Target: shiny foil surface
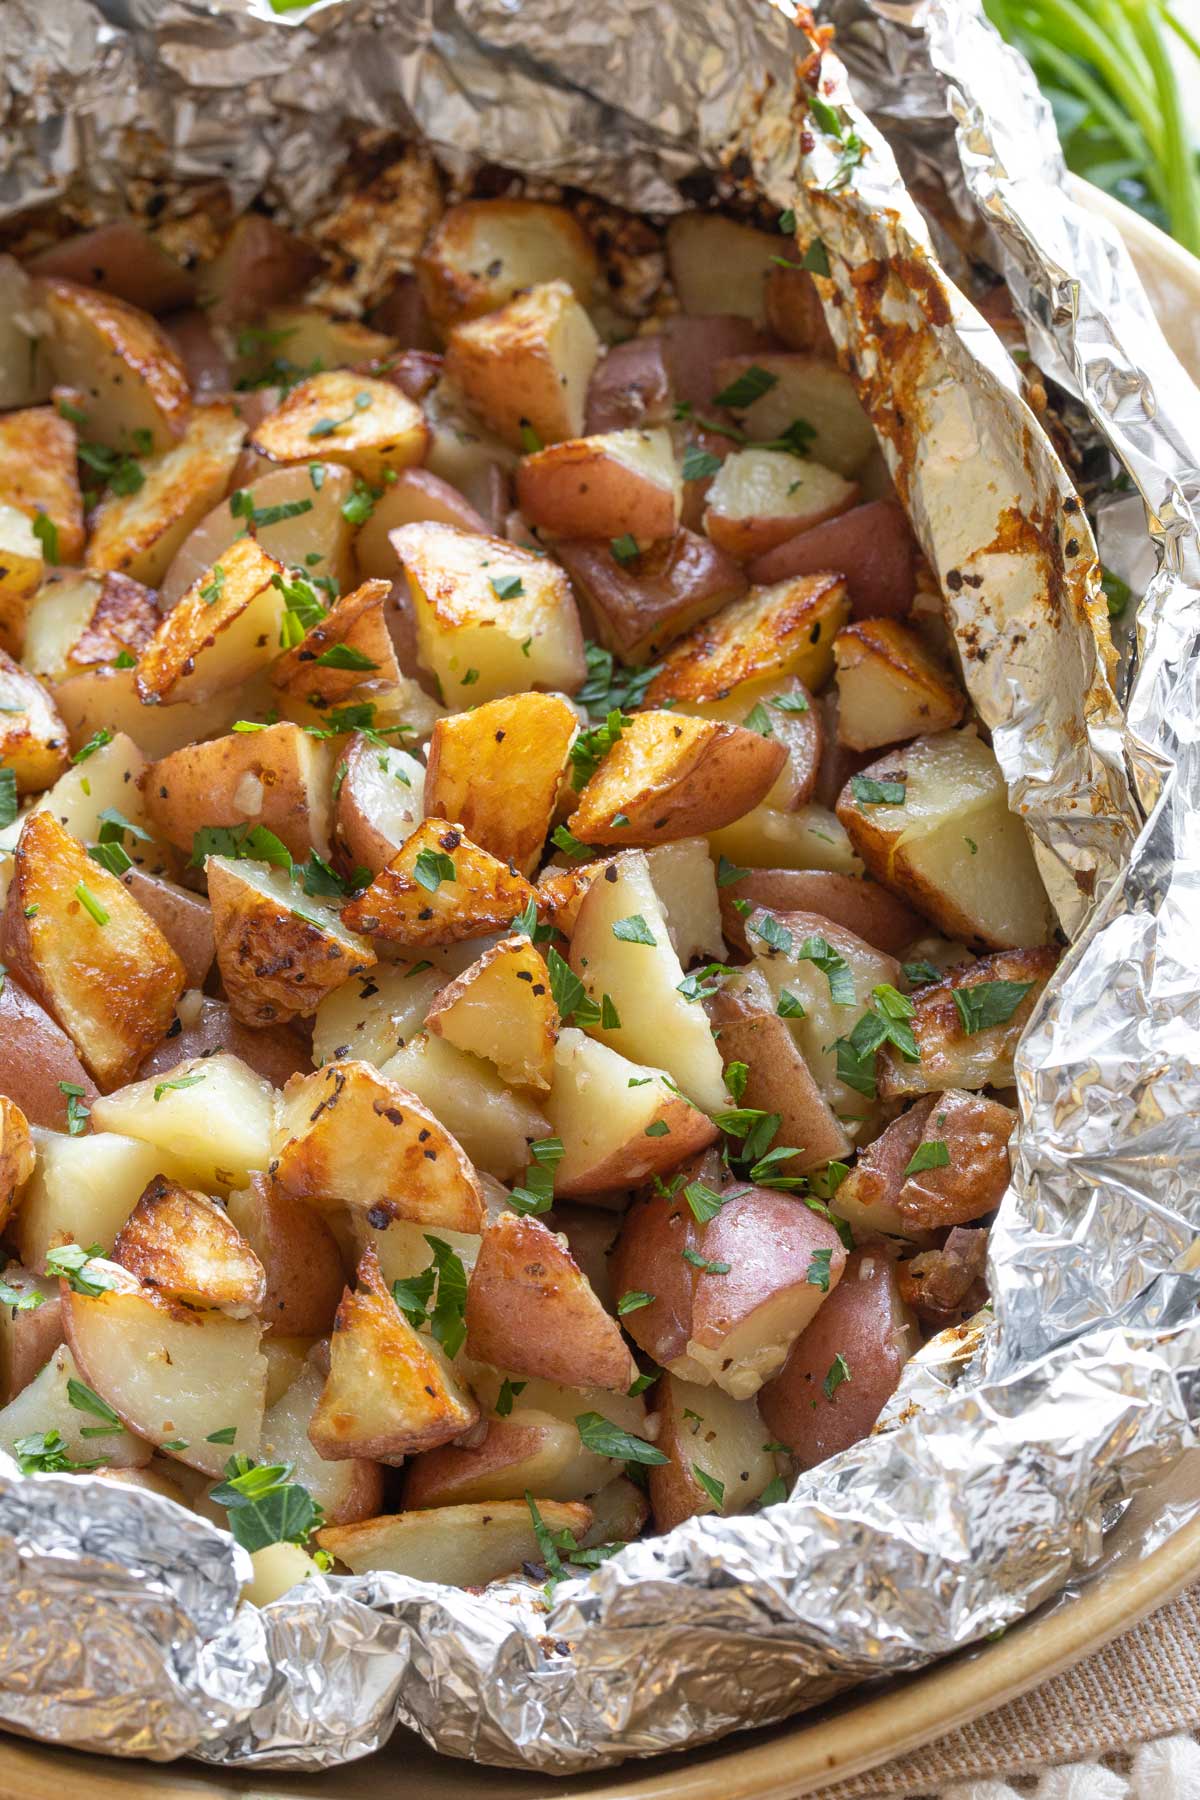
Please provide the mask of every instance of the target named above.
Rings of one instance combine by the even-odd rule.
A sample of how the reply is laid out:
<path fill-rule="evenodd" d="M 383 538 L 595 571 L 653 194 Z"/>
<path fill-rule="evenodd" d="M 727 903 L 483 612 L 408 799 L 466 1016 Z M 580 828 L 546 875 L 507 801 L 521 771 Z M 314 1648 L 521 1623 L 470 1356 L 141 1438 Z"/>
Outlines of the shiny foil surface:
<path fill-rule="evenodd" d="M 386 1575 L 318 1579 L 261 1612 L 236 1604 L 247 1561 L 224 1532 L 156 1496 L 86 1477 L 0 1475 L 0 1720 L 23 1732 L 110 1753 L 313 1770 L 371 1752 L 401 1725 L 455 1756 L 564 1773 L 697 1743 L 800 1711 L 864 1679 L 910 1670 L 980 1640 L 1094 1571 L 1126 1498 L 1195 1442 L 1200 1344 L 1196 1219 L 1200 1208 L 1200 615 L 1195 505 L 1200 399 L 1163 344 L 1124 251 L 1067 189 L 1051 120 L 1025 65 L 990 33 L 974 0 L 831 0 L 839 53 L 820 61 L 819 88 L 868 146 L 843 185 L 834 143 L 812 123 L 798 78 L 815 73 L 813 24 L 763 0 L 622 0 L 591 10 L 551 0 L 333 0 L 276 17 L 266 0 L 7 0 L 0 16 L 6 98 L 0 120 L 0 215 L 61 198 L 110 214 L 161 173 L 227 185 L 238 208 L 260 195 L 300 224 L 328 205 L 352 127 L 419 132 L 454 177 L 484 160 L 662 216 L 685 206 L 680 183 L 703 169 L 796 211 L 801 244 L 819 234 L 829 253 L 825 308 L 942 590 L 971 696 L 992 737 L 1071 947 L 1026 1035 L 1017 1063 L 1022 1125 L 1012 1187 L 992 1236 L 994 1315 L 934 1341 L 914 1361 L 877 1434 L 801 1479 L 790 1499 L 759 1516 L 693 1520 L 560 1587 L 550 1606 L 524 1581 L 478 1594 Z M 1100 506 L 1106 563 L 1154 571 L 1118 658 L 1110 645 L 1091 528 L 1007 352 L 957 286 L 974 258 L 1008 278 L 1037 364 L 1063 389 L 1081 432 L 1107 445 L 1142 497 Z M 938 200 L 933 233 L 912 195 Z"/>

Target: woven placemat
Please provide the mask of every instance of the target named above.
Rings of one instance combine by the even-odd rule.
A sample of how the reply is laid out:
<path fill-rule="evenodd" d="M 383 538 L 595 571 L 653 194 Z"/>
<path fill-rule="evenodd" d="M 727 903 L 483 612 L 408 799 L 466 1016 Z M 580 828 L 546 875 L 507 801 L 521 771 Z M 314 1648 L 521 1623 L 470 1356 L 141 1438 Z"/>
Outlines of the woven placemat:
<path fill-rule="evenodd" d="M 811 1800 L 896 1800 L 900 1797 L 937 1796 L 954 1783 L 1034 1774 L 1053 1765 L 1126 1758 L 1134 1745 L 1200 1728 L 1200 1588 L 1194 1588 L 1058 1677 L 989 1714 L 875 1770 L 820 1789 Z"/>

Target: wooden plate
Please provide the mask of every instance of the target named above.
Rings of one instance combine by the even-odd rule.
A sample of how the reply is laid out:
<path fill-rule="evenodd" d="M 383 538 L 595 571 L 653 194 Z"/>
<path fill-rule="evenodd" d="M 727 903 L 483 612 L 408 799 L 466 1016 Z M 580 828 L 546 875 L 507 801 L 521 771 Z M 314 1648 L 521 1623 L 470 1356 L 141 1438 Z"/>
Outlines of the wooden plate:
<path fill-rule="evenodd" d="M 861 1772 L 984 1714 L 1053 1676 L 1128 1628 L 1200 1577 L 1200 1516 L 1172 1531 L 1173 1519 L 1200 1502 L 1200 1453 L 1194 1453 L 1139 1498 L 1110 1538 L 1103 1567 L 1077 1595 L 1051 1604 L 998 1640 L 910 1678 L 859 1690 L 844 1701 L 762 1732 L 738 1734 L 713 1748 L 565 1780 L 486 1769 L 437 1756 L 405 1733 L 374 1757 L 319 1776 L 232 1773 L 192 1763 L 161 1766 L 60 1751 L 0 1735 L 0 1795 L 11 1800 L 127 1800 L 132 1792 L 156 1800 L 413 1800 L 797 1800 L 835 1778 Z M 1120 228 L 1177 354 L 1194 377 L 1200 374 L 1200 264 L 1144 221 L 1082 182 L 1074 182 L 1077 195 Z M 1148 1534 L 1166 1539 L 1148 1555 L 1143 1553 Z"/>

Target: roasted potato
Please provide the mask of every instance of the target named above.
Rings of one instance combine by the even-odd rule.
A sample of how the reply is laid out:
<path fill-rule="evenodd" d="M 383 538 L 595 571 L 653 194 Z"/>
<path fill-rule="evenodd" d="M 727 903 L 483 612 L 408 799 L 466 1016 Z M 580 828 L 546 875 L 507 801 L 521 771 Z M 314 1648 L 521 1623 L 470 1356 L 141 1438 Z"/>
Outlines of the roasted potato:
<path fill-rule="evenodd" d="M 123 653 L 139 655 L 153 635 L 160 618 L 153 593 L 139 581 L 115 572 L 108 572 L 103 576 L 96 602 L 70 650 L 71 663 L 77 668 L 107 666 Z"/>
<path fill-rule="evenodd" d="M 781 869 L 807 871 L 828 871 L 851 877 L 862 876 L 864 867 L 843 825 L 835 815 L 820 805 L 811 804 L 784 811 L 762 804 L 732 824 L 709 834 L 711 853 L 734 864 L 755 869 Z"/>
<path fill-rule="evenodd" d="M 629 338 L 610 347 L 593 369 L 588 389 L 584 430 L 588 435 L 628 429 L 646 428 L 669 423 L 672 417 L 671 379 L 665 353 L 667 341 L 662 334 Z"/>
<path fill-rule="evenodd" d="M 668 1373 L 655 1388 L 655 1405 L 660 1421 L 657 1446 L 667 1456 L 667 1463 L 651 1467 L 649 1485 L 655 1524 L 664 1532 L 688 1518 L 708 1514 L 731 1515 L 749 1510 L 777 1474 L 775 1456 L 768 1448 L 769 1436 L 753 1399 L 734 1399 L 713 1386 L 699 1386 Z"/>
<path fill-rule="evenodd" d="M 32 523 L 41 517 L 46 560 L 53 564 L 77 564 L 84 547 L 83 509 L 77 470 L 75 429 L 54 407 L 37 407 L 0 415 L 0 501 L 23 512 Z"/>
<path fill-rule="evenodd" d="M 50 1358 L 0 1411 L 0 1445 L 11 1455 L 19 1438 L 57 1431 L 63 1440 L 64 1455 L 88 1467 L 101 1458 L 109 1468 L 124 1470 L 143 1466 L 151 1460 L 152 1446 L 119 1424 L 99 1438 L 82 1436 L 84 1428 L 96 1425 L 94 1416 L 72 1404 L 72 1384 L 80 1381 L 82 1372 L 69 1348 L 62 1343 L 50 1347 Z"/>
<path fill-rule="evenodd" d="M 603 435 L 565 439 L 523 457 L 517 473 L 517 501 L 523 517 L 531 525 L 568 538 L 615 540 L 628 534 L 640 547 L 674 535 L 680 524 L 682 483 L 670 435 L 665 429 L 620 431 Z"/>
<path fill-rule="evenodd" d="M 289 390 L 279 407 L 251 430 L 250 448 L 275 463 L 305 462 L 316 450 L 324 460 L 346 467 L 370 485 L 382 485 L 390 469 L 398 471 L 423 461 L 429 435 L 420 407 L 389 382 L 343 369 L 315 373 Z"/>
<path fill-rule="evenodd" d="M 426 1015 L 426 1029 L 460 1049 L 494 1064 L 504 1082 L 546 1091 L 550 1087 L 560 1014 L 551 993 L 546 963 L 528 938 L 517 933 L 495 945 L 467 970 L 441 989 Z"/>
<path fill-rule="evenodd" d="M 354 555 L 360 579 L 381 578 L 396 582 L 403 578 L 398 556 L 390 541 L 391 532 L 407 524 L 429 522 L 444 524 L 475 534 L 488 534 L 493 522 L 483 517 L 456 487 L 426 468 L 412 468 L 399 472 L 374 505 L 369 519 L 361 526 L 354 540 Z"/>
<path fill-rule="evenodd" d="M 433 1034 L 421 1033 L 407 1041 L 385 1064 L 382 1073 L 419 1096 L 432 1114 L 457 1138 L 474 1165 L 503 1182 L 515 1178 L 529 1161 L 529 1142 L 545 1137 L 551 1129 L 538 1096 L 506 1087 L 494 1067 Z"/>
<path fill-rule="evenodd" d="M 302 291 L 320 271 L 321 259 L 317 250 L 260 213 L 250 212 L 236 220 L 218 255 L 200 271 L 198 299 L 208 315 L 221 326 L 231 326 L 255 319 L 272 306 Z"/>
<path fill-rule="evenodd" d="M 852 378 L 832 360 L 798 353 L 757 353 L 750 356 L 735 356 L 718 363 L 715 372 L 719 400 L 733 411 L 745 433 L 757 443 L 781 439 L 801 424 L 804 454 L 843 477 L 856 474 L 876 445 L 875 431 L 859 400 Z"/>
<path fill-rule="evenodd" d="M 246 1186 L 252 1174 L 268 1167 L 276 1097 L 269 1083 L 236 1056 L 227 1052 L 185 1060 L 168 1072 L 139 1080 L 95 1101 L 91 1112 L 95 1130 L 122 1132 L 152 1146 L 174 1166 L 165 1171 L 208 1192 Z"/>
<path fill-rule="evenodd" d="M 264 1290 L 257 1308 L 268 1341 L 275 1337 L 315 1338 L 328 1334 L 343 1289 L 343 1271 L 337 1240 L 322 1213 L 291 1195 L 267 1176 L 254 1176 L 249 1187 L 231 1193 L 228 1203 L 229 1220 L 252 1250 L 264 1272 Z"/>
<path fill-rule="evenodd" d="M 911 611 L 915 592 L 916 545 L 902 508 L 893 499 L 869 500 L 794 536 L 750 562 L 746 573 L 755 585 L 767 585 L 832 569 L 845 579 L 854 618 L 906 618 Z"/>
<path fill-rule="evenodd" d="M 365 867 L 375 876 L 392 861 L 424 815 L 426 767 L 403 749 L 381 746 L 378 741 L 362 733 L 355 733 L 338 763 L 334 776 L 334 834 L 336 843 L 344 850 L 351 867 Z"/>
<path fill-rule="evenodd" d="M 825 731 L 823 711 L 796 676 L 765 677 L 739 684 L 725 700 L 687 705 L 686 712 L 722 723 L 740 726 L 782 745 L 786 758 L 774 783 L 762 799 L 762 806 L 775 810 L 791 810 L 808 803 L 813 797 L 825 750 Z"/>
<path fill-rule="evenodd" d="M 266 1277 L 261 1263 L 222 1208 L 206 1196 L 158 1176 L 148 1186 L 116 1238 L 111 1259 L 135 1277 L 143 1288 L 155 1290 L 197 1308 L 217 1308 L 235 1318 L 261 1312 L 266 1290 Z"/>
<path fill-rule="evenodd" d="M 438 1343 L 409 1325 L 383 1281 L 374 1249 L 367 1249 L 359 1263 L 356 1290 L 346 1290 L 337 1313 L 330 1342 L 330 1372 L 308 1426 L 308 1436 L 319 1455 L 331 1461 L 366 1458 L 389 1464 L 460 1437 L 478 1422 L 479 1408 Z"/>
<path fill-rule="evenodd" d="M 383 610 L 390 594 L 390 582 L 371 579 L 337 601 L 323 619 L 310 627 L 298 644 L 277 659 L 270 672 L 273 686 L 320 711 L 348 701 L 370 696 L 400 683 L 401 675 Z"/>
<path fill-rule="evenodd" d="M 30 258 L 27 267 L 36 276 L 62 279 L 109 294 L 149 314 L 171 313 L 192 303 L 196 290 L 195 277 L 177 261 L 147 232 L 131 219 L 119 219 L 61 240 Z"/>
<path fill-rule="evenodd" d="M 353 1573 L 387 1572 L 465 1587 L 481 1587 L 500 1577 L 519 1573 L 527 1563 L 537 1564 L 542 1554 L 531 1511 L 523 1499 L 409 1511 L 339 1527 L 326 1527 L 317 1533 L 319 1544 Z M 569 1530 L 580 1543 L 592 1523 L 592 1512 L 585 1503 L 535 1500 L 543 1526 L 555 1536 Z"/>
<path fill-rule="evenodd" d="M 1031 948 L 1000 951 L 953 970 L 942 982 L 922 988 L 913 998 L 914 1014 L 910 1024 L 919 1050 L 919 1061 L 905 1062 L 886 1045 L 879 1055 L 877 1079 L 879 1094 L 886 1100 L 956 1088 L 1008 1087 L 1013 1082 L 1013 1057 L 1018 1040 L 1058 960 L 1059 952 L 1054 946 L 1038 945 Z"/>
<path fill-rule="evenodd" d="M 849 603 L 844 582 L 833 574 L 802 577 L 751 592 L 693 630 L 667 653 L 646 691 L 646 705 L 706 703 L 723 699 L 741 682 L 767 675 L 796 675 L 810 692 L 818 691 L 833 670 L 833 641 L 849 615 Z"/>
<path fill-rule="evenodd" d="M 9 1222 L 17 1201 L 17 1194 L 34 1172 L 35 1154 L 28 1121 L 18 1105 L 0 1091 L 0 1229 Z"/>
<path fill-rule="evenodd" d="M 484 1216 L 481 1190 L 469 1160 L 455 1140 L 413 1095 L 366 1062 L 344 1061 L 290 1081 L 284 1091 L 275 1130 L 270 1172 L 285 1192 L 327 1207 L 341 1204 L 374 1216 L 380 1224 L 392 1217 L 407 1217 L 426 1224 L 464 1231 L 480 1231 Z"/>
<path fill-rule="evenodd" d="M 967 701 L 959 685 L 929 652 L 918 634 L 892 618 L 855 621 L 841 631 L 834 642 L 838 695 L 838 732 L 840 742 L 856 752 L 875 749 L 925 733 L 947 730 L 961 721 Z"/>
<path fill-rule="evenodd" d="M 14 772 L 18 794 L 37 793 L 50 786 L 68 765 L 68 741 L 66 727 L 44 686 L 0 648 L 0 767 Z"/>
<path fill-rule="evenodd" d="M 515 449 L 527 448 L 529 430 L 544 444 L 582 436 L 588 384 L 600 352 L 600 340 L 591 321 L 566 281 L 556 280 L 531 287 L 495 311 L 455 324 L 448 333 L 446 371 L 487 425 Z"/>
<path fill-rule="evenodd" d="M 42 581 L 44 570 L 43 548 L 30 519 L 20 508 L 0 500 L 0 647 L 15 656 L 22 651 L 27 619 L 32 600 Z"/>
<path fill-rule="evenodd" d="M 745 933 L 746 920 L 756 906 L 779 912 L 799 911 L 817 913 L 841 925 L 883 953 L 897 957 L 921 934 L 920 916 L 885 888 L 868 878 L 844 875 L 825 870 L 755 869 L 723 884 L 719 890 L 721 928 L 728 943 L 749 954 L 754 950 Z"/>
<path fill-rule="evenodd" d="M 161 758 L 208 735 L 229 729 L 248 710 L 245 697 L 240 690 L 228 690 L 207 701 L 174 706 L 147 706 L 136 689 L 136 669 L 109 667 L 88 669 L 55 683 L 52 698 L 67 728 L 72 750 L 83 748 L 99 732 L 113 731 L 134 735 L 141 750 L 150 758 Z"/>
<path fill-rule="evenodd" d="M 561 541 L 554 551 L 588 609 L 600 643 L 626 664 L 639 664 L 651 660 L 695 624 L 746 593 L 748 580 L 738 564 L 709 540 L 685 529 L 631 556 L 619 539 L 620 558 L 607 541 L 582 539 Z"/>
<path fill-rule="evenodd" d="M 349 929 L 398 942 L 414 950 L 449 944 L 505 927 L 536 897 L 536 892 L 511 864 L 501 863 L 445 819 L 427 818 L 414 830 L 394 859 L 375 878 L 369 887 L 343 907 L 342 920 Z"/>
<path fill-rule="evenodd" d="M 562 207 L 520 199 L 471 200 L 447 209 L 417 261 L 417 271 L 428 312 L 444 332 L 460 321 L 493 311 L 522 291 L 541 283 L 565 281 L 581 302 L 588 302 L 598 278 L 598 262 L 589 237 L 574 217 Z"/>
<path fill-rule="evenodd" d="M 286 870 L 249 860 L 210 856 L 205 861 L 218 966 L 233 1017 L 248 1025 L 283 1023 L 313 1014 L 324 995 L 374 965 L 376 958 L 369 942 L 343 927 L 337 908 L 298 893 Z"/>
<path fill-rule="evenodd" d="M 313 460 L 300 466 L 269 469 L 230 499 L 221 501 L 195 526 L 177 550 L 161 584 L 163 607 L 172 608 L 184 593 L 213 568 L 249 523 L 259 547 L 280 564 L 329 577 L 340 591 L 348 585 L 353 565 L 353 526 L 342 510 L 355 488 L 352 472 L 326 460 Z"/>
<path fill-rule="evenodd" d="M 118 878 L 158 927 L 183 964 L 187 990 L 196 990 L 202 987 L 209 974 L 215 954 L 212 912 L 205 900 L 170 881 L 134 866 Z"/>
<path fill-rule="evenodd" d="M 22 664 L 33 675 L 56 682 L 64 678 L 73 668 L 73 648 L 97 608 L 103 585 L 101 577 L 75 569 L 48 571 L 30 600 L 19 647 Z"/>
<path fill-rule="evenodd" d="M 1009 1180 L 1008 1142 L 1017 1119 L 1010 1109 L 983 1096 L 952 1089 L 923 1097 L 890 1124 L 876 1140 L 865 1147 L 831 1202 L 834 1211 L 849 1222 L 860 1240 L 877 1233 L 921 1240 L 926 1233 L 980 1218 L 998 1206 Z"/>
<path fill-rule="evenodd" d="M 708 1116 L 681 1097 L 661 1070 L 640 1066 L 574 1028 L 562 1029 L 557 1043 L 555 1075 L 545 1108 L 554 1134 L 561 1139 L 565 1151 L 555 1170 L 554 1191 L 558 1197 L 593 1196 L 632 1187 L 704 1150 L 719 1134 Z"/>
<path fill-rule="evenodd" d="M 37 283 L 38 298 L 52 324 L 47 353 L 56 382 L 81 393 L 89 437 L 119 451 L 165 451 L 184 434 L 192 407 L 185 370 L 168 338 L 148 315 L 112 296 L 56 278 Z"/>
<path fill-rule="evenodd" d="M 66 1032 L 9 971 L 0 987 L 0 1090 L 18 1106 L 31 1124 L 62 1132 L 66 1127 L 69 1090 L 79 1089 L 77 1098 L 87 1105 L 97 1091 Z"/>
<path fill-rule="evenodd" d="M 168 1028 L 186 979 L 182 963 L 157 926 L 114 876 L 90 859 L 82 846 L 47 812 L 35 812 L 26 819 L 17 848 L 3 920 L 4 953 L 15 974 L 66 1030 L 86 1067 L 100 1086 L 111 1087 L 130 1077 Z"/>
<path fill-rule="evenodd" d="M 263 827 L 280 839 L 292 856 L 304 861 L 312 851 L 326 861 L 330 852 L 332 746 L 288 722 L 188 745 L 149 765 L 142 780 L 145 809 L 156 832 L 185 852 L 193 849 L 197 833 L 217 827 L 236 828 Z"/>
<path fill-rule="evenodd" d="M 276 1400 L 267 1406 L 260 1443 L 260 1456 L 263 1461 L 291 1463 L 294 1480 L 304 1486 L 324 1512 L 327 1526 L 347 1525 L 375 1515 L 383 1502 L 383 1470 L 380 1464 L 368 1459 L 343 1458 L 329 1461 L 319 1453 L 309 1437 L 309 1426 L 325 1384 L 321 1370 L 310 1360 Z"/>
<path fill-rule="evenodd" d="M 37 1303 L 25 1306 L 9 1304 L 0 1307 L 0 1404 L 6 1405 L 28 1386 L 46 1365 L 62 1342 L 63 1326 L 57 1279 L 37 1276 L 17 1262 L 10 1262 L 2 1269 L 3 1279 L 8 1288 L 26 1300 L 33 1294 L 40 1296 Z"/>
<path fill-rule="evenodd" d="M 454 821 L 482 847 L 499 860 L 513 864 L 526 876 L 532 876 L 553 821 L 556 803 L 578 721 L 572 708 L 559 696 L 532 692 L 500 698 L 437 722 L 430 741 L 424 787 L 425 810 L 432 816 Z"/>
<path fill-rule="evenodd" d="M 97 742 L 86 755 L 71 764 L 35 804 L 33 811 L 50 813 L 57 822 L 84 845 L 99 840 L 105 821 L 119 814 L 133 830 L 123 829 L 120 840 L 133 864 L 139 868 L 163 868 L 166 853 L 149 831 L 138 785 L 146 766 L 142 753 L 126 733 L 117 732 L 107 741 Z"/>
<path fill-rule="evenodd" d="M 742 1063 L 747 1072 L 739 1104 L 780 1116 L 779 1142 L 797 1151 L 784 1167 L 785 1174 L 799 1173 L 848 1156 L 852 1140 L 812 1074 L 784 1017 L 779 1016 L 776 999 L 760 971 L 749 969 L 720 984 L 709 1004 L 724 1065 Z"/>
<path fill-rule="evenodd" d="M 287 1027 L 254 1029 L 237 1023 L 226 1003 L 191 989 L 182 997 L 173 1023 L 162 1043 L 143 1063 L 138 1072 L 139 1079 L 169 1075 L 178 1062 L 211 1057 L 217 1053 L 230 1053 L 273 1087 L 282 1087 L 292 1074 L 309 1072 L 312 1062 L 302 1038 Z"/>
<path fill-rule="evenodd" d="M 135 679 L 140 697 L 148 705 L 204 699 L 238 684 L 268 664 L 278 653 L 286 601 L 274 578 L 284 579 L 282 567 L 249 537 L 235 541 L 206 574 L 196 580 L 162 622 L 139 658 Z"/>
<path fill-rule="evenodd" d="M 923 737 L 876 760 L 847 784 L 838 800 L 837 813 L 869 872 L 910 901 L 948 937 L 994 949 L 1046 943 L 1051 931 L 1051 915 L 1024 825 L 1009 809 L 1005 780 L 993 753 L 971 730 Z"/>
<path fill-rule="evenodd" d="M 262 326 L 241 335 L 241 341 L 254 340 L 247 345 L 247 353 L 239 363 L 239 373 L 258 382 L 276 372 L 292 377 L 300 373 L 309 375 L 350 365 L 365 365 L 389 359 L 398 348 L 395 338 L 353 319 L 339 317 L 315 305 L 273 305 L 264 313 Z"/>
<path fill-rule="evenodd" d="M 765 283 L 781 251 L 779 236 L 757 230 L 716 213 L 689 212 L 677 215 L 669 223 L 666 241 L 668 263 L 674 288 L 684 312 L 690 315 L 731 314 L 760 323 L 765 315 Z"/>
<path fill-rule="evenodd" d="M 120 1134 L 95 1128 L 74 1136 L 32 1127 L 38 1161 L 27 1185 L 13 1226 L 23 1264 L 32 1271 L 43 1271 L 49 1250 L 70 1242 L 98 1243 L 107 1255 L 143 1191 L 161 1169 L 175 1176 L 186 1173 L 172 1154 Z"/>
<path fill-rule="evenodd" d="M 709 490 L 703 516 L 704 528 L 710 539 L 728 554 L 744 562 L 758 557 L 794 536 L 848 510 L 859 497 L 859 486 L 818 462 L 797 458 L 780 450 L 746 448 L 727 455 Z"/>
<path fill-rule="evenodd" d="M 556 1501 L 581 1500 L 612 1479 L 616 1464 L 584 1448 L 576 1425 L 520 1405 L 505 1417 L 488 1419 L 482 1443 L 466 1446 L 447 1444 L 419 1456 L 407 1464 L 402 1491 L 403 1509 L 467 1505 L 476 1501 L 513 1501 L 532 1491 Z M 574 1402 L 581 1413 L 584 1409 L 582 1395 Z"/>

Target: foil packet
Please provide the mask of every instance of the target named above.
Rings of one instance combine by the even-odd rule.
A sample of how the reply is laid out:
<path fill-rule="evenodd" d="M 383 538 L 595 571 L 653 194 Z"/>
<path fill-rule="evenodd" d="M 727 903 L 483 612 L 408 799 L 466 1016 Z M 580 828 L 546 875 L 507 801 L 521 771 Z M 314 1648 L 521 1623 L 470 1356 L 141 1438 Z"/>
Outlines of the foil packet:
<path fill-rule="evenodd" d="M 940 585 L 972 698 L 994 744 L 1071 947 L 1021 1045 L 1017 1076 L 1022 1120 L 1012 1186 L 992 1235 L 993 1318 L 925 1347 L 875 1435 L 800 1479 L 789 1499 L 757 1516 L 698 1520 L 636 1544 L 546 1601 L 525 1581 L 474 1593 L 387 1575 L 318 1578 L 262 1611 L 237 1605 L 248 1562 L 226 1533 L 162 1499 L 88 1477 L 0 1475 L 0 1718 L 11 1730 L 112 1754 L 312 1770 L 367 1754 L 405 1726 L 448 1754 L 562 1774 L 691 1745 L 799 1712 L 863 1680 L 914 1670 L 1009 1624 L 1101 1566 L 1104 1531 L 1135 1492 L 1194 1444 L 1200 1370 L 1200 1021 L 1198 1017 L 1200 620 L 1195 502 L 1200 398 L 1165 346 L 1120 243 L 1071 198 L 1048 110 L 1021 58 L 1002 48 L 973 0 L 831 0 L 838 55 L 807 13 L 767 0 L 626 0 L 591 14 L 557 0 L 336 0 L 276 14 L 267 0 L 9 0 L 0 15 L 7 92 L 0 122 L 0 217 L 59 201 L 99 217 L 131 205 L 163 173 L 219 189 L 236 210 L 259 196 L 302 225 L 330 204 L 352 129 L 415 133 L 455 179 L 486 162 L 662 217 L 691 204 L 698 175 L 718 199 L 757 194 L 826 246 L 825 309 Z M 944 269 L 968 278 L 972 259 L 1005 274 L 1039 363 L 1142 498 L 1099 508 L 1108 564 L 1153 572 L 1119 657 L 1109 641 L 1092 529 L 1007 352 Z M 820 128 L 809 104 L 814 82 L 838 129 Z M 1189 1516 L 1187 1501 L 1167 1510 L 1161 1533 Z"/>

